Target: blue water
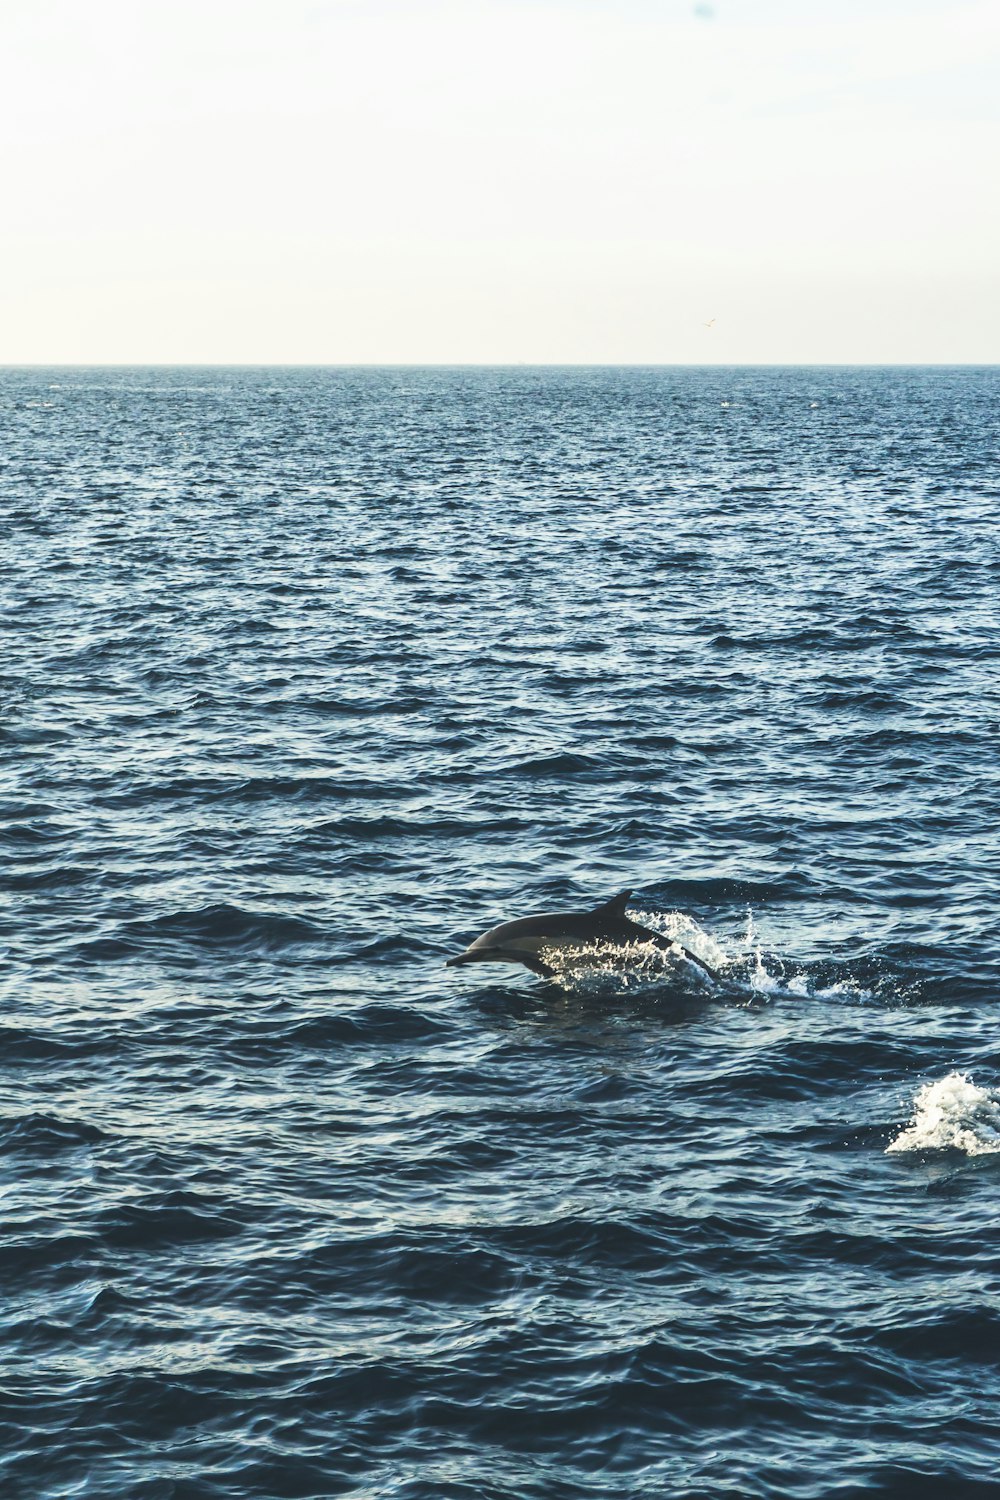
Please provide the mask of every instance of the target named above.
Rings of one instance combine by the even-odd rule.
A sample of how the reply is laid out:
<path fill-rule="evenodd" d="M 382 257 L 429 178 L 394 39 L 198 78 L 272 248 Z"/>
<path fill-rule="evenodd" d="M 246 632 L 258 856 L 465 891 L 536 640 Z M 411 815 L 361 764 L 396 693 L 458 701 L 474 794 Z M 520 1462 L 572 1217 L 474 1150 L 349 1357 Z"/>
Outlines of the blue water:
<path fill-rule="evenodd" d="M 997 369 L 151 369 L 1 371 L 0 1090 L 0 1493 L 8 1500 L 198 1500 L 223 1497 L 449 1500 L 1000 1495 L 1000 915 L 1000 548 Z M 727 975 L 716 991 L 681 972 L 582 964 L 544 982 L 515 967 L 444 968 L 444 959 L 502 918 L 594 904 L 629 886 L 637 919 L 681 935 Z"/>

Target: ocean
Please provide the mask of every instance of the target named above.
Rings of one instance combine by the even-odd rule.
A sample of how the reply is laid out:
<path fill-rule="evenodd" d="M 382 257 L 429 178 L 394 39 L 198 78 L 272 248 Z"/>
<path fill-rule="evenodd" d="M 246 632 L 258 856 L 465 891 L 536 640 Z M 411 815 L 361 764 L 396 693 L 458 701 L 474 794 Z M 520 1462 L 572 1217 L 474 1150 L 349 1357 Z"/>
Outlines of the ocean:
<path fill-rule="evenodd" d="M 1000 1496 L 1000 843 L 1000 472 L 998 368 L 37 368 L 0 371 L 0 897 L 0 1494 L 8 1500 L 604 1500 Z M 633 917 L 687 943 L 724 973 L 725 985 L 695 983 L 684 965 L 584 960 L 545 980 L 499 964 L 446 969 L 445 960 L 494 923 L 540 911 L 590 907 L 628 888 Z"/>

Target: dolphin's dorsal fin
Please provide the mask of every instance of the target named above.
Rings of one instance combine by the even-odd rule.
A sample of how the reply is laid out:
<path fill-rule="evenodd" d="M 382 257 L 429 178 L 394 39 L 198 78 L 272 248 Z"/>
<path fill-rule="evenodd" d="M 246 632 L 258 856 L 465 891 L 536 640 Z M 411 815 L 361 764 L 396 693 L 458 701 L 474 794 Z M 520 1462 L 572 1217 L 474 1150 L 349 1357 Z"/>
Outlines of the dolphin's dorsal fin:
<path fill-rule="evenodd" d="M 605 903 L 600 904 L 595 910 L 610 917 L 624 917 L 627 903 L 633 892 L 629 889 L 621 892 Z"/>

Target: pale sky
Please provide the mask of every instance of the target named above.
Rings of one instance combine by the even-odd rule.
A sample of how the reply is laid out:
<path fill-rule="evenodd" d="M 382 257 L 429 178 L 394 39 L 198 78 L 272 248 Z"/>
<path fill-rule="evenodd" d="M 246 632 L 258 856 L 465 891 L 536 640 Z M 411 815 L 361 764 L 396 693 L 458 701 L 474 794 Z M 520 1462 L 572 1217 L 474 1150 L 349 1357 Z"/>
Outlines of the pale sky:
<path fill-rule="evenodd" d="M 340 0 L 0 0 L 1 251 L 0 362 L 486 363 L 1000 362 L 1000 0 Z"/>

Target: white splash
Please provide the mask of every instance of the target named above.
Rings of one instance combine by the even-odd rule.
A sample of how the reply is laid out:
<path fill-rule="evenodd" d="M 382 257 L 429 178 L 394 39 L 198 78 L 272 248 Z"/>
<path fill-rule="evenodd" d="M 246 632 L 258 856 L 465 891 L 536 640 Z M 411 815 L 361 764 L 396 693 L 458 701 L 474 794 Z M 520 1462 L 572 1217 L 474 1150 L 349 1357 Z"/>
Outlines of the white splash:
<path fill-rule="evenodd" d="M 639 922 L 678 942 L 682 949 L 687 949 L 716 971 L 724 970 L 731 961 L 724 947 L 706 931 L 688 914 L 676 911 L 671 913 L 653 913 L 638 911 L 635 917 Z"/>
<path fill-rule="evenodd" d="M 907 1127 L 886 1148 L 887 1152 L 958 1150 L 970 1156 L 1000 1153 L 1000 1091 L 976 1086 L 965 1073 L 953 1071 L 938 1081 L 921 1086 L 915 1097 L 913 1115 Z"/>
<path fill-rule="evenodd" d="M 602 988 L 604 983 L 610 981 L 615 991 L 639 987 L 651 983 L 660 986 L 665 978 L 690 980 L 710 986 L 714 983 L 701 969 L 687 961 L 679 950 L 664 950 L 651 943 L 638 943 L 626 948 L 614 945 L 597 943 L 550 950 L 542 949 L 539 956 L 555 970 L 554 981 L 570 988 Z"/>
<path fill-rule="evenodd" d="M 818 986 L 808 972 L 800 968 L 790 970 L 777 954 L 765 955 L 760 942 L 752 908 L 748 907 L 745 931 L 742 940 L 745 958 L 738 967 L 743 981 L 754 995 L 769 996 L 791 996 L 803 999 L 842 999 L 852 1002 L 864 1002 L 873 999 L 873 991 L 849 979 L 839 981 L 827 986 Z"/>
<path fill-rule="evenodd" d="M 789 983 L 785 981 L 783 977 L 772 975 L 766 968 L 760 946 L 754 948 L 754 967 L 749 971 L 748 978 L 749 987 L 756 993 L 766 995 L 781 994 L 790 988 Z"/>
<path fill-rule="evenodd" d="M 707 989 L 715 988 L 715 981 L 699 967 L 685 958 L 684 949 L 688 950 L 717 972 L 730 962 L 725 950 L 688 915 L 678 912 L 667 914 L 636 910 L 633 914 L 636 920 L 656 932 L 679 942 L 679 948 L 666 950 L 653 943 L 639 942 L 627 948 L 602 943 L 582 944 L 575 948 L 542 950 L 539 956 L 556 970 L 553 980 L 567 988 L 598 992 L 610 984 L 616 993 L 626 989 L 660 988 L 665 978 Z"/>

